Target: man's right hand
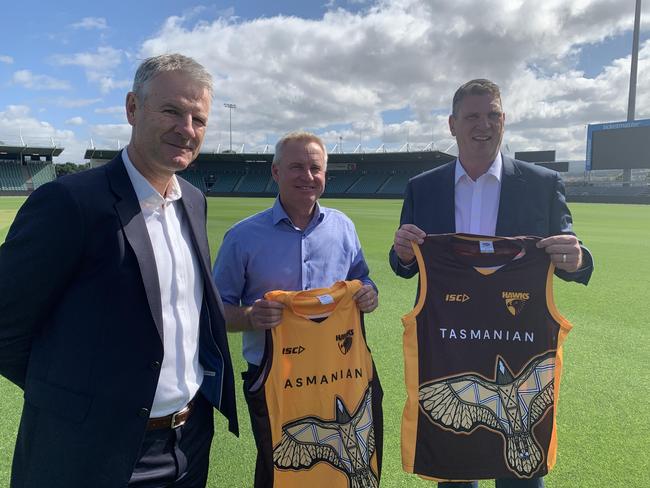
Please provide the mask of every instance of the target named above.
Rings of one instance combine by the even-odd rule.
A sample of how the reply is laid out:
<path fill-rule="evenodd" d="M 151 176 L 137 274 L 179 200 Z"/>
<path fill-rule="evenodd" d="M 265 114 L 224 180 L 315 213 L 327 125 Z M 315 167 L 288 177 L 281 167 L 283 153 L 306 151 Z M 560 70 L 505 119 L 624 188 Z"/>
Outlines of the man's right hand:
<path fill-rule="evenodd" d="M 282 316 L 282 312 L 285 306 L 281 303 L 276 301 L 271 301 L 263 299 L 257 299 L 249 309 L 247 313 L 249 323 L 252 330 L 264 330 L 274 328 L 281 322 Z"/>
<path fill-rule="evenodd" d="M 410 265 L 415 259 L 414 251 L 411 244 L 412 240 L 422 245 L 426 233 L 416 226 L 412 224 L 404 224 L 396 231 L 393 246 L 396 253 L 400 261 L 404 265 Z"/>

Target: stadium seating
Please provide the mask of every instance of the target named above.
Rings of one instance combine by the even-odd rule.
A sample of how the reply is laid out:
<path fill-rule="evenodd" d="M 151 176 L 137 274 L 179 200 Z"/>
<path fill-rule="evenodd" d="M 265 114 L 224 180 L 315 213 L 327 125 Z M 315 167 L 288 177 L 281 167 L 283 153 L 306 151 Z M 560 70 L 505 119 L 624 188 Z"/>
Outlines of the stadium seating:
<path fill-rule="evenodd" d="M 369 172 L 362 175 L 347 191 L 348 193 L 369 194 L 373 194 L 390 178 L 390 174 L 383 172 Z"/>
<path fill-rule="evenodd" d="M 382 194 L 399 194 L 403 193 L 407 183 L 409 179 L 416 175 L 418 173 L 407 173 L 401 172 L 392 175 L 378 190 L 377 193 Z"/>
<path fill-rule="evenodd" d="M 328 174 L 326 184 L 326 193 L 334 193 L 338 194 L 342 193 L 346 193 L 349 188 L 360 178 L 360 175 L 352 171 L 333 171 Z"/>
<path fill-rule="evenodd" d="M 233 190 L 240 193 L 255 193 L 264 192 L 268 185 L 270 177 L 270 173 L 267 171 L 254 170 L 247 173 L 244 176 Z"/>
<path fill-rule="evenodd" d="M 55 179 L 56 179 L 56 173 L 53 164 L 50 162 L 31 162 L 26 165 L 32 180 L 34 190 L 35 189 L 42 185 Z"/>
<path fill-rule="evenodd" d="M 227 172 L 223 173 L 212 174 L 209 176 L 214 177 L 214 183 L 209 187 L 208 193 L 228 193 L 232 192 L 234 188 L 238 183 L 243 176 L 244 176 L 244 172 Z"/>
<path fill-rule="evenodd" d="M 24 191 L 28 190 L 27 182 L 28 174 L 26 175 L 23 170 L 23 166 L 19 163 L 15 161 L 0 160 L 0 190 L 19 191 Z"/>

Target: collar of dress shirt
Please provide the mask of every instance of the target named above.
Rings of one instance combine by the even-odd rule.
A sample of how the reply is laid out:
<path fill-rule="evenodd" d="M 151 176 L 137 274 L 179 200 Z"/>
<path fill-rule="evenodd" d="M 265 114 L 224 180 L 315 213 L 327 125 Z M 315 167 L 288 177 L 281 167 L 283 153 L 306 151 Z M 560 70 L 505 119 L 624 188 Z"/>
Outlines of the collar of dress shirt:
<path fill-rule="evenodd" d="M 274 226 L 285 220 L 293 225 L 290 218 L 283 207 L 278 196 L 276 199 L 272 208 L 272 219 Z M 311 220 L 307 227 L 308 228 L 312 227 L 316 221 L 321 221 L 324 215 L 324 214 L 317 200 L 315 204 L 314 215 Z"/>
<path fill-rule="evenodd" d="M 503 163 L 502 162 L 502 156 L 499 151 L 497 155 L 485 174 L 494 176 L 500 183 L 501 180 Z M 455 167 L 455 185 L 464 176 L 471 180 L 457 157 Z"/>
<path fill-rule="evenodd" d="M 123 148 L 122 155 L 123 162 L 132 184 L 139 202 L 143 210 L 153 211 L 166 203 L 170 203 L 180 199 L 182 194 L 176 175 L 172 175 L 171 184 L 168 193 L 166 197 L 161 196 L 158 192 L 149 182 L 137 169 L 130 160 L 127 149 Z"/>

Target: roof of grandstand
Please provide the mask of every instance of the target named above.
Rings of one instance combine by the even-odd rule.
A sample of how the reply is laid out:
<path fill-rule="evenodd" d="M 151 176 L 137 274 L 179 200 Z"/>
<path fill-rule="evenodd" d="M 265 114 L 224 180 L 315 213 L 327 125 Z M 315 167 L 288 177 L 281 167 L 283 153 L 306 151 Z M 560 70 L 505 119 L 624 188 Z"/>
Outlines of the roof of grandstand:
<path fill-rule="evenodd" d="M 3 134 L 0 138 L 0 156 L 20 156 L 24 155 L 43 156 L 47 156 L 51 157 L 58 156 L 63 152 L 64 148 L 59 146 L 52 138 L 41 137 L 25 139 L 20 135 Z"/>
<path fill-rule="evenodd" d="M 41 147 L 24 145 L 26 146 L 15 146 L 5 145 L 0 142 L 0 156 L 9 155 L 23 155 L 46 156 L 53 156 L 51 157 L 59 156 L 63 152 L 64 148 L 58 147 Z"/>
<path fill-rule="evenodd" d="M 398 164 L 424 162 L 440 164 L 453 160 L 455 156 L 435 150 L 429 151 L 397 152 L 341 153 L 329 153 L 328 158 L 328 163 L 357 163 L 362 162 L 371 164 L 376 163 L 387 163 Z M 234 163 L 271 162 L 273 158 L 273 153 L 225 153 L 201 152 L 197 158 L 197 163 Z M 97 149 L 86 149 L 84 159 L 109 160 L 116 156 L 119 150 Z"/>

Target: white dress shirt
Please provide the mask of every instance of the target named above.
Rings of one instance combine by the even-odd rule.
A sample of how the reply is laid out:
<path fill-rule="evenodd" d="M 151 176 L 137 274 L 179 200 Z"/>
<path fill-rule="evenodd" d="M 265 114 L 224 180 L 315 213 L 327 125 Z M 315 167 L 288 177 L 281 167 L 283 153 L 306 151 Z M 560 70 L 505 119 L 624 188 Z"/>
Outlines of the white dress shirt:
<path fill-rule="evenodd" d="M 491 165 L 488 171 L 474 181 L 469 177 L 457 158 L 455 168 L 455 218 L 456 232 L 495 236 L 499 204 L 502 170 L 502 158 L 499 152 L 496 158 Z"/>
<path fill-rule="evenodd" d="M 122 158 L 140 205 L 153 250 L 160 288 L 162 308 L 164 356 L 150 417 L 161 417 L 182 409 L 194 396 L 200 387 L 203 376 L 203 369 L 198 361 L 199 324 L 204 285 L 197 257 L 193 248 L 189 224 L 180 200 L 182 196 L 177 177 L 173 176 L 166 197 L 161 196 L 133 165 L 125 148 L 122 152 Z"/>

